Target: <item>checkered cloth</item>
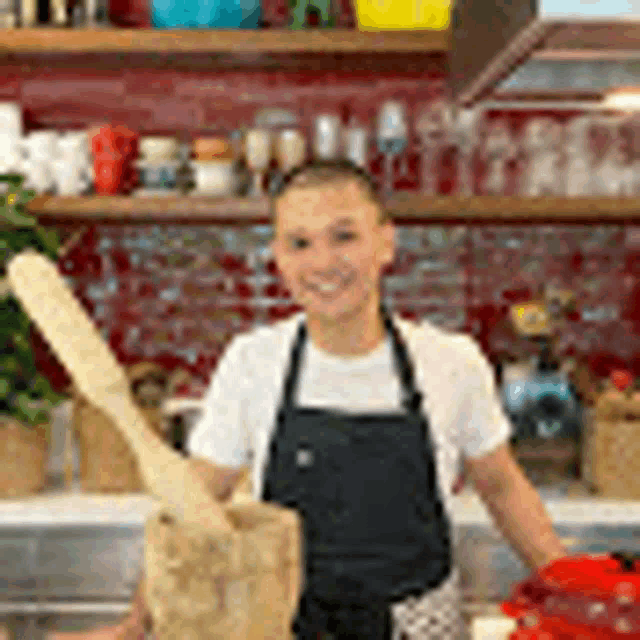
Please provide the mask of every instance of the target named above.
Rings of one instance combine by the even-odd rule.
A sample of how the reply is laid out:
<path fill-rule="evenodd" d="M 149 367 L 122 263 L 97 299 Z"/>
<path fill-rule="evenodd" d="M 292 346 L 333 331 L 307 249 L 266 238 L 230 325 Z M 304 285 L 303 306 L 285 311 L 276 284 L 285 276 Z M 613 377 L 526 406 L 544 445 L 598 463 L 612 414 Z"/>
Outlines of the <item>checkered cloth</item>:
<path fill-rule="evenodd" d="M 392 640 L 467 640 L 468 632 L 462 615 L 461 604 L 460 577 L 458 568 L 454 568 L 451 574 L 443 584 L 436 589 L 418 597 L 410 597 L 406 600 L 392 606 Z"/>
<path fill-rule="evenodd" d="M 461 604 L 460 577 L 458 568 L 453 568 L 451 574 L 440 587 L 422 596 L 409 598 L 392 606 L 391 612 L 392 622 L 392 635 L 391 640 L 469 640 L 470 636 L 462 615 Z M 336 636 L 328 633 L 318 635 L 318 640 L 336 640 Z"/>

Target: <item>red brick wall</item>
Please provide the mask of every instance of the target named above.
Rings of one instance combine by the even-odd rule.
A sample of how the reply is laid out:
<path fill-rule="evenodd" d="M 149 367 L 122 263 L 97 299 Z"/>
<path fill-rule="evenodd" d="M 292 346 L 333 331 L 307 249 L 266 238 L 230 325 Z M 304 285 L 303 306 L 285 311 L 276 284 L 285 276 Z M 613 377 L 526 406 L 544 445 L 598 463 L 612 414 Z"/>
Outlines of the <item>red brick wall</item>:
<path fill-rule="evenodd" d="M 423 225 L 397 228 L 398 250 L 396 263 L 384 278 L 384 291 L 389 303 L 409 317 L 425 317 L 442 326 L 473 332 L 488 352 L 504 352 L 520 345 L 508 331 L 490 330 L 506 312 L 511 301 L 528 299 L 546 282 L 573 289 L 578 295 L 578 309 L 570 318 L 562 342 L 563 353 L 612 354 L 630 363 L 640 354 L 640 341 L 634 331 L 632 294 L 637 282 L 639 230 L 615 226 L 555 227 L 444 227 Z M 153 359 L 169 365 L 186 364 L 204 383 L 232 333 L 281 318 L 298 309 L 285 289 L 267 248 L 270 227 L 158 226 L 106 226 L 90 229 L 60 266 L 122 360 Z"/>
<path fill-rule="evenodd" d="M 292 305 L 265 250 L 269 228 L 173 227 L 101 227 L 90 230 L 60 266 L 74 280 L 77 291 L 123 360 L 141 357 L 188 363 L 205 381 L 230 334 L 290 313 Z M 633 294 L 640 262 L 640 233 L 617 226 L 454 228 L 423 226 L 399 227 L 399 251 L 396 266 L 385 278 L 385 289 L 399 310 L 454 328 L 475 332 L 487 351 L 507 349 L 513 338 L 488 332 L 516 295 L 526 298 L 551 279 L 578 291 L 580 308 L 572 317 L 564 342 L 566 351 L 606 352 L 630 361 L 640 350 L 635 333 Z M 412 108 L 442 92 L 444 78 L 421 70 L 373 74 L 365 69 L 358 73 L 192 72 L 171 70 L 109 71 L 97 65 L 88 70 L 86 61 L 83 69 L 50 64 L 50 68 L 26 63 L 0 67 L 0 99 L 19 99 L 24 106 L 27 128 L 76 128 L 106 120 L 123 122 L 141 133 L 176 132 L 192 137 L 202 132 L 226 132 L 253 119 L 253 114 L 260 106 L 282 106 L 298 112 L 302 126 L 308 128 L 315 112 L 347 106 L 361 121 L 371 124 L 382 99 L 399 96 Z M 410 177 L 396 187 L 416 188 L 417 158 L 415 146 L 411 150 Z M 440 178 L 443 192 L 450 192 L 454 177 L 448 165 Z M 374 157 L 371 170 L 378 174 L 380 161 Z"/>

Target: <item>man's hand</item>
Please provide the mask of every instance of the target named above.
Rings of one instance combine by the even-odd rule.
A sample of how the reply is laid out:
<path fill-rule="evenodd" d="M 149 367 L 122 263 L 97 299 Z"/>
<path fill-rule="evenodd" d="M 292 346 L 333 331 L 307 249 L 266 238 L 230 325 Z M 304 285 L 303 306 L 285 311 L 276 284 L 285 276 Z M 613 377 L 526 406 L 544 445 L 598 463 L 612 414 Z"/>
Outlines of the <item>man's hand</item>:
<path fill-rule="evenodd" d="M 193 458 L 188 461 L 192 467 L 204 482 L 211 495 L 219 502 L 225 502 L 230 499 L 235 489 L 248 472 L 246 468 L 235 469 L 228 467 L 215 465 L 205 459 L 197 458 Z"/>

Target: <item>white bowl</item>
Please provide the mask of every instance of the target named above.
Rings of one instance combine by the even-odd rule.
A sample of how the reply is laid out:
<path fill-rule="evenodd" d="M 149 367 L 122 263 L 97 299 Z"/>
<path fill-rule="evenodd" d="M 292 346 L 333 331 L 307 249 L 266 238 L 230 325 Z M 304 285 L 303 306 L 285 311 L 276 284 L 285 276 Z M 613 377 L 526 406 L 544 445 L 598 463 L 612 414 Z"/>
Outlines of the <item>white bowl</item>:
<path fill-rule="evenodd" d="M 207 162 L 191 161 L 190 165 L 194 170 L 197 195 L 220 196 L 230 196 L 234 194 L 237 180 L 234 170 L 234 162 L 231 160 L 222 160 Z"/>
<path fill-rule="evenodd" d="M 179 144 L 177 139 L 173 137 L 153 136 L 140 137 L 139 146 L 139 152 L 141 157 L 147 160 L 154 160 L 166 158 L 175 158 L 179 150 Z"/>

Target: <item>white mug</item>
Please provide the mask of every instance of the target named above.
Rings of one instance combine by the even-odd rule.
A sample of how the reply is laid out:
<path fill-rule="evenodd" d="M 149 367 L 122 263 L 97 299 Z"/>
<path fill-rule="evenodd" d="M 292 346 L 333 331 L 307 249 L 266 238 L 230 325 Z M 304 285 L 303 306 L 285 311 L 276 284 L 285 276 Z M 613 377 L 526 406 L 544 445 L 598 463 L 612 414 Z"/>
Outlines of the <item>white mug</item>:
<path fill-rule="evenodd" d="M 88 134 L 82 131 L 80 132 L 68 132 L 60 136 L 57 142 L 58 152 L 55 159 L 63 161 L 66 165 L 75 170 L 77 168 L 88 173 L 89 168 L 91 164 L 91 157 L 90 150 L 88 146 Z M 58 173 L 57 168 L 54 172 Z"/>
<path fill-rule="evenodd" d="M 42 130 L 32 132 L 27 135 L 25 139 L 25 147 L 29 158 L 47 161 L 51 161 L 55 158 L 58 144 L 59 133 L 54 130 Z"/>
<path fill-rule="evenodd" d="M 85 156 L 89 161 L 91 156 L 90 152 L 88 132 L 86 131 L 68 131 L 59 135 L 57 143 L 61 153 L 65 154 L 69 153 L 76 154 L 84 158 Z"/>
<path fill-rule="evenodd" d="M 0 102 L 0 133 L 5 133 L 20 137 L 23 133 L 22 110 L 20 104 L 16 102 Z"/>
<path fill-rule="evenodd" d="M 56 193 L 60 196 L 77 196 L 83 194 L 87 189 L 91 183 L 88 173 L 84 167 L 77 165 L 73 166 L 65 163 L 63 159 L 58 159 L 53 164 L 53 169 Z"/>
<path fill-rule="evenodd" d="M 22 171 L 26 178 L 24 187 L 27 189 L 32 189 L 39 195 L 45 194 L 54 188 L 54 181 L 53 174 L 50 163 L 39 159 L 26 158 L 22 164 Z"/>
<path fill-rule="evenodd" d="M 9 173 L 21 171 L 23 155 L 22 139 L 17 135 L 0 129 L 0 173 Z"/>

